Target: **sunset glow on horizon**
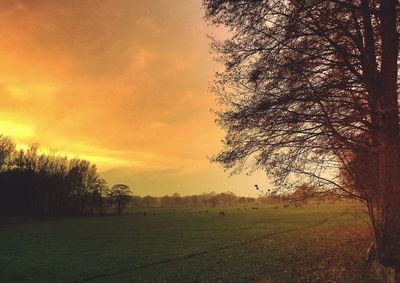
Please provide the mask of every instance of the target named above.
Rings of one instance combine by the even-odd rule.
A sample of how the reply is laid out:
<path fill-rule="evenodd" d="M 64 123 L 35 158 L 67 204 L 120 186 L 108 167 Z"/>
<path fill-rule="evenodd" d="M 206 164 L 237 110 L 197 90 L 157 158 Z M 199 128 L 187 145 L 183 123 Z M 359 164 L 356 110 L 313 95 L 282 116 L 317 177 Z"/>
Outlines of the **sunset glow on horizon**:
<path fill-rule="evenodd" d="M 204 21 L 200 1 L 195 0 L 187 1 L 140 0 L 134 1 L 17 1 L 8 0 L 0 2 L 0 74 L 0 134 L 12 137 L 21 149 L 37 142 L 44 152 L 54 151 L 61 155 L 84 158 L 96 164 L 100 173 L 110 184 L 125 183 L 132 187 L 134 194 L 143 195 L 162 195 L 176 192 L 184 195 L 215 191 L 231 191 L 239 195 L 257 195 L 254 184 L 266 187 L 268 183 L 264 173 L 259 172 L 249 176 L 243 175 L 230 177 L 220 166 L 209 162 L 209 157 L 220 149 L 223 133 L 214 122 L 215 117 L 209 110 L 218 106 L 208 88 L 218 67 L 210 53 L 207 33 L 211 32 Z"/>

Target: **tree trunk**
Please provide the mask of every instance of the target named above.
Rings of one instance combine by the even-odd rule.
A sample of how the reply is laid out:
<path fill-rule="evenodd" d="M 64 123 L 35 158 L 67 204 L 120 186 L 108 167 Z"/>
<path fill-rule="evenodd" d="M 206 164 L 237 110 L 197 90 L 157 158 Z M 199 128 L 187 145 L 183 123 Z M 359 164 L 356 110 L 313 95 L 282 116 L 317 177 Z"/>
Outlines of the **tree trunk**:
<path fill-rule="evenodd" d="M 379 212 L 377 224 L 377 228 L 375 232 L 375 244 L 377 259 L 379 262 L 385 266 L 392 267 L 399 271 L 400 271 L 400 201 L 399 186 L 400 182 L 399 173 L 399 169 L 398 146 L 392 146 L 394 147 L 381 155 L 385 155 L 380 158 L 380 166 L 379 170 L 382 175 L 382 182 L 384 186 L 380 192 L 380 200 L 378 200 Z"/>
<path fill-rule="evenodd" d="M 393 267 L 398 274 L 400 270 L 400 189 L 399 130 L 398 103 L 397 86 L 397 73 L 398 39 L 396 24 L 397 14 L 396 1 L 388 0 L 381 0 L 381 12 L 380 16 L 381 24 L 382 53 L 380 78 L 378 81 L 378 87 L 381 93 L 377 96 L 379 119 L 375 138 L 378 143 L 378 191 L 373 200 L 375 208 L 373 219 L 376 223 L 374 228 L 375 244 L 375 256 L 377 262 L 385 267 Z M 400 278 L 396 278 L 396 282 L 400 282 Z"/>

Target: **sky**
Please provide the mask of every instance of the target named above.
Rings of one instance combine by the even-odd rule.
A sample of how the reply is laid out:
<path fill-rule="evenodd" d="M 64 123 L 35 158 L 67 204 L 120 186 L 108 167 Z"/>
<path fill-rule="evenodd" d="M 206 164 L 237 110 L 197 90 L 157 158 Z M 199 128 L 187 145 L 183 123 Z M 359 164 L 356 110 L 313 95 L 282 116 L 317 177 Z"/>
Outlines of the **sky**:
<path fill-rule="evenodd" d="M 210 109 L 218 108 L 215 99 L 209 88 L 216 70 L 220 69 L 210 53 L 208 34 L 223 36 L 224 32 L 208 26 L 204 21 L 201 0 L 134 0 L 73 0 L 69 1 L 17 0 L 1 0 L 0 8 L 0 133 L 14 138 L 20 148 L 25 148 L 34 143 L 38 143 L 43 152 L 50 151 L 73 158 L 78 157 L 96 163 L 100 173 L 111 185 L 118 183 L 128 184 L 136 195 L 162 195 L 176 193 L 184 195 L 213 192 L 231 191 L 239 195 L 255 196 L 254 183 L 262 188 L 269 185 L 264 173 L 257 172 L 249 176 L 245 174 L 231 177 L 217 164 L 210 163 L 209 158 L 222 148 L 221 140 L 224 134 L 214 122 L 215 118 Z"/>

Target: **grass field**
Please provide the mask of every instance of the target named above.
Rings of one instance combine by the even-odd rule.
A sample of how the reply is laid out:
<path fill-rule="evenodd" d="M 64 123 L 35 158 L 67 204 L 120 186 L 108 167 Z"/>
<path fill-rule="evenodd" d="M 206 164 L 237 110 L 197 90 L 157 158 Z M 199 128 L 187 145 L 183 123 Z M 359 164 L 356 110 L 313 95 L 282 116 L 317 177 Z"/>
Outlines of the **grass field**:
<path fill-rule="evenodd" d="M 360 282 L 362 278 L 359 271 L 368 245 L 365 217 L 359 205 L 335 205 L 307 206 L 300 208 L 261 208 L 257 210 L 248 210 L 232 208 L 208 209 L 208 213 L 199 213 L 199 209 L 142 209 L 132 211 L 130 215 L 120 217 L 114 216 L 65 219 L 27 223 L 0 225 L 0 282 Z M 223 210 L 227 216 L 218 215 Z"/>

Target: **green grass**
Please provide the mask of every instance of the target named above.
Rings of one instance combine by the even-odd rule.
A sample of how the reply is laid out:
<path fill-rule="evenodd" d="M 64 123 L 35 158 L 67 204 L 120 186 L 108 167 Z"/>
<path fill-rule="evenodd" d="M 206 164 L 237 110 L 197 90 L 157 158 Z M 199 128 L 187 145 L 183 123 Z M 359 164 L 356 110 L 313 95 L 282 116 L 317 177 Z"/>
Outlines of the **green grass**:
<path fill-rule="evenodd" d="M 330 282 L 359 282 L 358 274 L 367 242 L 363 233 L 367 225 L 354 214 L 362 215 L 361 206 L 341 205 L 308 206 L 301 208 L 261 208 L 257 210 L 217 209 L 208 209 L 209 213 L 198 213 L 199 209 L 147 209 L 134 210 L 129 216 L 91 217 L 6 225 L 0 225 L 0 282 L 206 282 Z M 224 211 L 226 216 L 220 216 L 219 211 Z"/>

